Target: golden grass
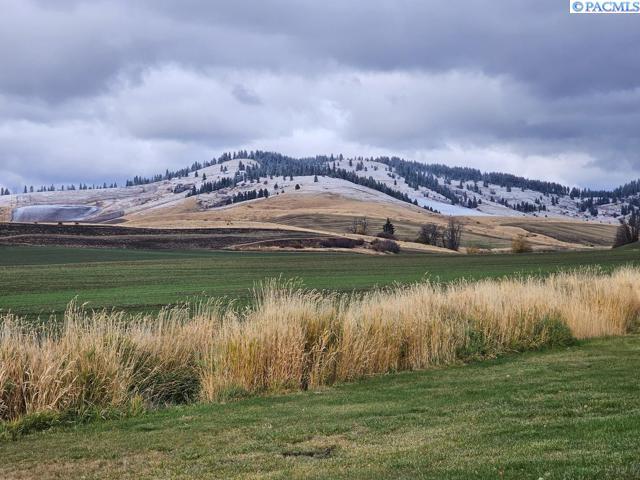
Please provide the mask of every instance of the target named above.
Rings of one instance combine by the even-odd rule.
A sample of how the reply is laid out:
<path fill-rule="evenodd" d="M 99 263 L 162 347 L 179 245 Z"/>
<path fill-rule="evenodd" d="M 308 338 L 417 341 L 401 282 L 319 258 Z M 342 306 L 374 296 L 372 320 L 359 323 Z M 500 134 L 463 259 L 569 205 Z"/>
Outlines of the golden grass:
<path fill-rule="evenodd" d="M 30 327 L 10 314 L 0 318 L 0 420 L 12 421 L 41 412 L 68 413 L 127 411 L 145 406 L 216 400 L 234 396 L 312 388 L 379 373 L 418 369 L 570 342 L 574 338 L 623 335 L 636 328 L 640 309 L 640 269 L 624 268 L 607 275 L 594 270 L 559 274 L 548 277 L 461 282 L 445 286 L 426 283 L 349 296 L 302 290 L 295 285 L 270 282 L 255 290 L 253 306 L 239 310 L 212 300 L 165 309 L 159 315 L 130 317 L 118 312 L 89 312 L 71 303 L 60 326 Z"/>
<path fill-rule="evenodd" d="M 381 224 L 388 218 L 392 219 L 401 237 L 415 238 L 421 226 L 426 223 L 446 224 L 447 216 L 433 214 L 413 205 L 392 199 L 385 202 L 375 195 L 368 199 L 357 199 L 336 193 L 299 191 L 271 197 L 266 200 L 242 203 L 226 208 L 200 210 L 195 197 L 165 206 L 130 214 L 125 217 L 126 225 L 157 228 L 170 227 L 178 228 L 209 227 L 230 225 L 234 227 L 274 227 L 286 229 L 297 229 L 328 233 L 346 233 L 354 219 L 366 216 L 372 224 Z M 513 236 L 526 235 L 534 247 L 559 249 L 584 248 L 586 244 L 604 245 L 615 230 L 615 226 L 597 224 L 590 222 L 528 217 L 522 220 L 512 217 L 487 216 L 483 217 L 459 217 L 464 226 L 465 235 L 475 242 L 508 246 Z M 560 226 L 563 234 L 558 234 Z"/>
<path fill-rule="evenodd" d="M 587 222 L 579 220 L 572 220 L 551 219 L 547 220 L 527 218 L 515 221 L 513 218 L 504 222 L 504 226 L 510 226 L 524 229 L 528 232 L 542 235 L 566 242 L 573 243 L 591 244 L 605 246 L 611 246 L 614 242 L 617 225 L 611 224 L 592 222 Z"/>
<path fill-rule="evenodd" d="M 6 207 L 0 206 L 0 222 L 10 222 L 11 220 L 11 214 L 12 210 L 10 207 Z"/>

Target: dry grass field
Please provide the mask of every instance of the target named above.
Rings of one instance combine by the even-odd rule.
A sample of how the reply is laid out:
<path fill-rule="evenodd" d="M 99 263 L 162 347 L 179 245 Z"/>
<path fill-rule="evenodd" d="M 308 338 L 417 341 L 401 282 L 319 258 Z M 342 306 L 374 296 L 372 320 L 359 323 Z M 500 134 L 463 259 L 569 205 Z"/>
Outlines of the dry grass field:
<path fill-rule="evenodd" d="M 545 278 L 502 279 L 439 285 L 426 283 L 354 295 L 342 295 L 299 290 L 295 284 L 267 283 L 256 289 L 251 307 L 239 310 L 214 300 L 166 309 L 155 315 L 134 316 L 111 311 L 87 312 L 72 303 L 65 314 L 63 323 L 33 327 L 6 313 L 0 320 L 0 419 L 11 422 L 19 429 L 21 420 L 40 415 L 84 414 L 111 410 L 126 411 L 152 406 L 199 401 L 211 402 L 240 396 L 310 389 L 380 373 L 414 370 L 555 345 L 568 345 L 576 339 L 624 335 L 635 329 L 640 307 L 640 270 L 624 267 L 606 275 L 589 271 L 556 274 Z"/>
<path fill-rule="evenodd" d="M 201 210 L 195 198 L 190 198 L 166 208 L 159 208 L 124 217 L 125 225 L 161 228 L 191 228 L 223 225 L 237 227 L 271 227 L 301 229 L 317 232 L 346 234 L 349 230 L 355 217 L 364 217 L 368 219 L 372 235 L 378 232 L 387 218 L 393 219 L 399 239 L 411 241 L 415 239 L 421 226 L 426 223 L 446 224 L 446 216 L 434 214 L 416 206 L 391 199 L 387 202 L 371 202 L 350 198 L 334 193 L 316 193 L 293 192 L 263 200 L 248 202 L 224 208 Z M 464 225 L 463 245 L 491 249 L 507 249 L 513 237 L 524 234 L 535 249 L 571 249 L 610 245 L 616 226 L 528 217 L 520 221 L 513 217 L 459 217 Z"/>
<path fill-rule="evenodd" d="M 616 229 L 616 225 L 583 222 L 575 221 L 557 221 L 553 220 L 543 221 L 529 221 L 506 222 L 502 225 L 521 228 L 533 233 L 544 235 L 564 242 L 575 243 L 583 243 L 592 244 L 598 246 L 609 246 L 613 244 Z"/>

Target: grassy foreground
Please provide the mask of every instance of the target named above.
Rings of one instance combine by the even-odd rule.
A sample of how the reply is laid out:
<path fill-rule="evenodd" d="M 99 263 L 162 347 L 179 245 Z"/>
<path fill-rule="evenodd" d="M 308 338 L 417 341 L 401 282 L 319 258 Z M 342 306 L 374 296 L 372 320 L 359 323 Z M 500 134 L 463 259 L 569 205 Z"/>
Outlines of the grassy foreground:
<path fill-rule="evenodd" d="M 213 300 L 164 310 L 158 314 L 133 318 L 121 312 L 89 312 L 71 304 L 62 324 L 35 325 L 10 315 L 0 316 L 0 419 L 11 432 L 21 432 L 44 415 L 58 420 L 72 415 L 81 418 L 105 412 L 132 412 L 141 408 L 202 401 L 213 402 L 246 396 L 320 388 L 381 373 L 415 370 L 493 357 L 506 353 L 569 345 L 577 339 L 625 335 L 637 331 L 640 314 L 640 269 L 623 268 L 606 275 L 593 272 L 560 273 L 551 276 L 437 284 L 426 283 L 351 296 L 301 290 L 290 284 L 267 283 L 257 290 L 250 307 L 238 310 Z"/>
<path fill-rule="evenodd" d="M 0 444 L 0 478 L 175 479 L 227 478 L 325 478 L 524 479 L 636 479 L 640 477 L 640 336 L 592 340 L 573 347 L 519 355 L 466 366 L 382 376 L 325 390 L 267 398 L 253 398 L 230 403 L 177 407 L 124 420 L 100 422 L 48 431 Z"/>
<path fill-rule="evenodd" d="M 50 247 L 0 247 L 0 310 L 10 310 L 22 316 L 35 317 L 62 313 L 70 300 L 77 296 L 80 303 L 89 302 L 89 308 L 110 308 L 138 312 L 152 312 L 169 303 L 180 302 L 189 296 L 205 294 L 246 300 L 250 289 L 256 281 L 277 277 L 301 279 L 308 288 L 343 291 L 370 289 L 375 286 L 415 282 L 426 278 L 450 281 L 463 277 L 473 279 L 520 274 L 545 274 L 589 265 L 608 270 L 626 264 L 640 265 L 640 253 L 637 245 L 627 249 L 516 255 L 442 255 L 408 254 L 380 256 L 328 253 L 279 253 L 144 251 Z"/>

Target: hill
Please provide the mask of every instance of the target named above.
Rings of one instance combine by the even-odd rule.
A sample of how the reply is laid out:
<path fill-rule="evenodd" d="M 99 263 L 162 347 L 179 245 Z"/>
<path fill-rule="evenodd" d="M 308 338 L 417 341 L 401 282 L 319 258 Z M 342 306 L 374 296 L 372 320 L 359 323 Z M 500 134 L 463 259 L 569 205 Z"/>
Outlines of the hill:
<path fill-rule="evenodd" d="M 59 188 L 24 189 L 27 193 L 0 196 L 0 220 L 19 222 L 62 222 L 117 223 L 122 225 L 160 228 L 233 227 L 298 229 L 337 234 L 351 233 L 354 219 L 366 217 L 371 234 L 377 232 L 386 218 L 391 218 L 398 228 L 399 238 L 413 241 L 422 225 L 430 223 L 443 225 L 449 216 L 456 216 L 466 225 L 462 245 L 490 249 L 507 248 L 514 235 L 526 235 L 535 248 L 560 249 L 611 245 L 618 219 L 630 214 L 639 203 L 637 190 L 632 183 L 609 192 L 603 191 L 579 190 L 557 184 L 500 173 L 483 173 L 474 169 L 421 164 L 396 158 L 347 158 L 330 156 L 296 159 L 269 152 L 238 152 L 173 172 L 167 171 L 149 178 L 137 177 L 128 181 L 124 187 L 75 185 Z"/>

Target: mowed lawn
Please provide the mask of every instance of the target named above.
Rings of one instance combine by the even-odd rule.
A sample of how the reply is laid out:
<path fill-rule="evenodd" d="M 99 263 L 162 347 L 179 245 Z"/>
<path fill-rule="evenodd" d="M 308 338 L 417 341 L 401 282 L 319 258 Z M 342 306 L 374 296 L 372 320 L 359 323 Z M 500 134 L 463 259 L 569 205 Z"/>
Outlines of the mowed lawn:
<path fill-rule="evenodd" d="M 258 253 L 220 251 L 147 251 L 50 247 L 0 247 L 0 310 L 12 312 L 32 318 L 62 312 L 69 301 L 75 297 L 92 308 L 111 308 L 135 311 L 153 311 L 165 305 L 183 301 L 197 295 L 225 296 L 242 302 L 249 298 L 252 286 L 267 278 L 300 279 L 305 287 L 343 291 L 360 290 L 397 283 L 417 282 L 426 278 L 437 281 L 450 281 L 462 278 L 473 279 L 521 274 L 542 274 L 585 266 L 598 266 L 607 270 L 624 264 L 640 264 L 640 252 L 637 247 L 624 249 L 513 255 L 444 255 L 410 254 L 374 256 L 345 253 L 292 253 L 288 252 Z"/>
<path fill-rule="evenodd" d="M 0 443 L 0 478 L 174 479 L 255 478 L 284 479 L 530 479 L 535 480 L 640 479 L 640 336 L 594 340 L 569 348 L 523 354 L 465 366 L 381 376 L 320 391 L 241 400 L 231 403 L 169 408 L 131 418 L 65 426 Z"/>

